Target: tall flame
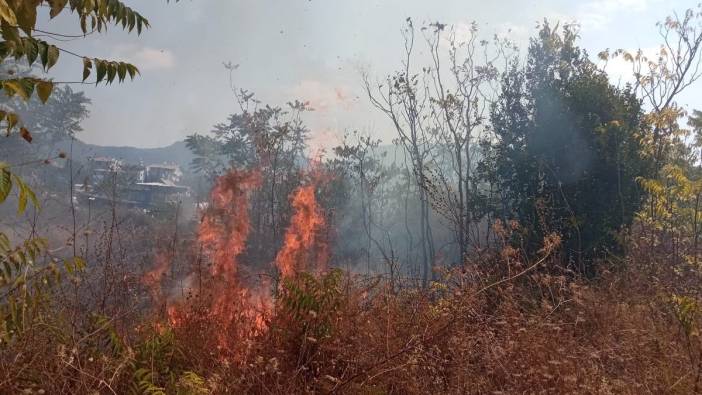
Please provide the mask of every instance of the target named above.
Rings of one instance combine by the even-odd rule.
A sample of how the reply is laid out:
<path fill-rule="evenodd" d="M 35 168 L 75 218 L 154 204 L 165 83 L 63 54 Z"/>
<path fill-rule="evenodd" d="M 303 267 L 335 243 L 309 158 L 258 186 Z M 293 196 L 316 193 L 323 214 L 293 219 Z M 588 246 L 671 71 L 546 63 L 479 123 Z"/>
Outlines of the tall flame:
<path fill-rule="evenodd" d="M 328 249 L 325 234 L 326 223 L 324 215 L 317 202 L 315 194 L 315 182 L 299 187 L 293 193 L 291 199 L 294 212 L 284 238 L 283 246 L 276 256 L 275 263 L 282 278 L 288 278 L 301 271 L 321 272 L 326 266 L 328 258 Z"/>
<path fill-rule="evenodd" d="M 239 284 L 237 276 L 238 264 L 237 259 L 245 249 L 250 230 L 249 205 L 249 193 L 260 185 L 260 174 L 256 172 L 233 170 L 219 178 L 211 193 L 212 206 L 203 217 L 198 234 L 198 239 L 211 257 L 213 264 L 211 270 L 213 282 L 209 285 L 212 296 L 209 314 L 212 321 L 219 327 L 218 342 L 221 349 L 231 349 L 231 341 L 236 341 L 232 336 L 232 332 L 237 330 L 238 320 L 247 319 L 257 325 L 258 314 L 248 303 L 252 302 L 249 291 Z"/>
<path fill-rule="evenodd" d="M 266 318 L 272 309 L 270 283 L 264 278 L 256 284 L 239 272 L 239 260 L 246 247 L 250 231 L 249 201 L 251 193 L 261 186 L 261 174 L 257 171 L 233 170 L 217 179 L 211 193 L 212 204 L 204 213 L 196 237 L 211 264 L 210 275 L 199 291 L 197 305 L 185 301 L 173 301 L 166 306 L 172 328 L 187 327 L 190 322 L 206 322 L 207 327 L 215 330 L 212 339 L 224 356 L 235 355 L 243 337 L 266 330 Z M 276 256 L 275 265 L 284 279 L 303 271 L 321 273 L 328 262 L 328 249 L 326 237 L 326 221 L 315 195 L 316 186 L 323 177 L 311 171 L 311 181 L 297 188 L 290 196 L 293 211 L 289 226 L 285 233 L 282 247 Z M 151 286 L 157 285 L 168 267 L 169 260 L 158 260 L 155 268 L 145 278 L 145 283 Z"/>
<path fill-rule="evenodd" d="M 199 227 L 198 238 L 204 248 L 211 256 L 213 262 L 212 275 L 221 277 L 226 281 L 234 280 L 237 268 L 237 258 L 245 249 L 250 230 L 249 207 L 249 193 L 260 185 L 260 173 L 254 172 L 233 170 L 218 179 L 211 193 L 212 201 L 212 206 L 205 214 Z"/>
<path fill-rule="evenodd" d="M 238 269 L 238 259 L 245 250 L 250 231 L 249 200 L 250 194 L 261 184 L 259 172 L 250 171 L 233 170 L 218 178 L 211 192 L 211 206 L 204 212 L 197 236 L 205 255 L 211 262 L 210 276 L 199 293 L 199 304 L 204 303 L 206 307 L 204 311 L 198 306 L 181 303 L 171 303 L 167 310 L 171 327 L 179 327 L 186 324 L 192 319 L 198 320 L 205 319 L 209 326 L 215 330 L 216 345 L 225 355 L 235 351 L 236 342 L 249 330 L 260 330 L 265 327 L 262 311 L 269 308 L 264 297 L 254 294 L 241 284 L 237 275 Z"/>

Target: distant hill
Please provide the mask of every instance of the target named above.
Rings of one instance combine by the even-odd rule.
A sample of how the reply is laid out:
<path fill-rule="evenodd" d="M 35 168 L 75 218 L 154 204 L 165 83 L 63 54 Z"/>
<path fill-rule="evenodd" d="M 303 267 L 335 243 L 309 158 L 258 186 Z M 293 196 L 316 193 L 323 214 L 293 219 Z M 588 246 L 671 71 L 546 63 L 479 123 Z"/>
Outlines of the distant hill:
<path fill-rule="evenodd" d="M 125 146 L 103 146 L 86 143 L 76 139 L 73 146 L 73 158 L 79 161 L 84 161 L 93 157 L 108 157 L 118 159 L 128 163 L 137 164 L 141 162 L 146 165 L 168 163 L 179 165 L 184 172 L 190 172 L 190 165 L 194 157 L 192 153 L 186 146 L 185 141 L 179 141 L 167 146 L 158 148 L 141 148 Z M 405 153 L 400 147 L 393 145 L 381 145 L 375 150 L 378 155 L 385 155 L 383 162 L 386 165 L 394 164 L 401 165 L 405 162 Z M 58 144 L 55 148 L 69 153 L 70 147 L 70 141 L 66 141 Z"/>
<path fill-rule="evenodd" d="M 142 148 L 123 146 L 102 146 L 85 143 L 76 139 L 73 144 L 73 158 L 80 162 L 92 157 L 109 157 L 121 160 L 127 163 L 132 163 L 136 164 L 142 162 L 146 165 L 153 164 L 170 163 L 180 165 L 184 171 L 188 170 L 191 162 L 194 157 L 184 141 L 179 141 L 165 147 L 155 148 Z M 57 148 L 66 152 L 70 152 L 70 140 L 59 144 Z"/>

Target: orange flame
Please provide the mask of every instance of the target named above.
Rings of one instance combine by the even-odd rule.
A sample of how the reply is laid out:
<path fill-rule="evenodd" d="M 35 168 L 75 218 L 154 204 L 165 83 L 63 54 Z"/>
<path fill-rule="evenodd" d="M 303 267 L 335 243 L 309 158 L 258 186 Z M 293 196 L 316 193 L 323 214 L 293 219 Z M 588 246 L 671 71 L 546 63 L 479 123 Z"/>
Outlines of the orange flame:
<path fill-rule="evenodd" d="M 275 262 L 282 278 L 288 278 L 301 271 L 308 271 L 321 272 L 326 266 L 328 258 L 328 249 L 324 232 L 326 225 L 324 214 L 318 205 L 315 193 L 315 183 L 299 187 L 292 195 L 291 199 L 294 212 L 289 226 L 285 234 L 283 247 L 277 254 Z"/>
<path fill-rule="evenodd" d="M 198 239 L 202 244 L 203 248 L 211 253 L 213 262 L 212 272 L 213 276 L 221 276 L 226 280 L 234 280 L 237 268 L 236 258 L 244 251 L 250 230 L 248 193 L 260 185 L 260 173 L 233 170 L 218 179 L 211 193 L 213 205 L 203 217 L 198 234 Z"/>
<path fill-rule="evenodd" d="M 213 205 L 204 216 L 199 228 L 198 239 L 211 257 L 213 264 L 212 268 L 213 282 L 210 286 L 212 297 L 209 313 L 211 318 L 219 327 L 218 342 L 221 348 L 226 349 L 230 348 L 231 334 L 239 320 L 248 318 L 255 321 L 256 313 L 250 303 L 248 292 L 238 284 L 237 273 L 238 265 L 237 258 L 245 249 L 250 230 L 249 205 L 249 193 L 260 185 L 260 174 L 256 172 L 240 171 L 234 170 L 219 178 L 211 193 Z"/>
<path fill-rule="evenodd" d="M 211 261 L 210 277 L 206 281 L 206 286 L 199 290 L 199 296 L 197 300 L 173 302 L 167 306 L 168 322 L 173 329 L 185 326 L 192 320 L 205 320 L 215 331 L 216 346 L 226 355 L 236 350 L 233 344 L 250 331 L 261 331 L 265 329 L 265 315 L 269 308 L 263 296 L 254 297 L 246 287 L 239 283 L 238 273 L 238 258 L 245 250 L 250 231 L 249 204 L 250 193 L 260 186 L 260 173 L 251 171 L 233 170 L 217 179 L 211 193 L 212 204 L 204 213 L 198 230 L 197 239 L 201 244 L 206 257 Z M 159 263 L 147 279 L 156 279 L 163 269 Z"/>
<path fill-rule="evenodd" d="M 170 257 L 163 253 L 157 253 L 155 259 L 156 263 L 153 269 L 142 276 L 142 283 L 149 289 L 152 298 L 156 303 L 160 305 L 163 298 L 162 296 L 161 283 L 166 273 L 170 267 Z"/>
<path fill-rule="evenodd" d="M 238 266 L 241 254 L 245 251 L 250 231 L 249 201 L 251 192 L 261 186 L 261 174 L 255 171 L 233 170 L 218 179 L 211 192 L 212 204 L 204 213 L 196 236 L 212 265 L 206 285 L 199 290 L 197 306 L 190 301 L 171 302 L 166 307 L 168 322 L 172 328 L 187 328 L 191 322 L 205 320 L 207 327 L 215 328 L 212 339 L 224 358 L 231 358 L 242 344 L 241 338 L 267 330 L 267 320 L 272 310 L 270 283 L 266 278 L 259 279 L 259 283 L 255 285 L 251 280 L 244 280 Z M 323 178 L 320 172 L 310 171 L 311 180 L 308 184 L 298 187 L 290 196 L 293 212 L 290 224 L 284 236 L 283 246 L 276 256 L 275 263 L 282 277 L 287 278 L 301 271 L 320 272 L 325 269 L 328 259 L 328 249 L 326 237 L 326 221 L 315 195 L 316 186 Z M 157 284 L 167 269 L 170 261 L 158 259 L 156 267 L 144 278 L 145 284 Z"/>

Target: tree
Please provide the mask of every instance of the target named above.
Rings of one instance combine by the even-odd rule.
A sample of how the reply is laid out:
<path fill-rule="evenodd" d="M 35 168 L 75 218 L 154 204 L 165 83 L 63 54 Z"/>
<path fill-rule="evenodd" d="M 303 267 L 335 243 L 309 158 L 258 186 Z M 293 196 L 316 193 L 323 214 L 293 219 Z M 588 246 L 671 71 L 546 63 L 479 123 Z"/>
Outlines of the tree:
<path fill-rule="evenodd" d="M 634 80 L 632 89 L 648 106 L 647 122 L 652 125 L 650 133 L 646 136 L 647 152 L 653 161 L 656 175 L 658 174 L 675 153 L 677 147 L 684 142 L 683 131 L 677 122 L 686 112 L 677 102 L 677 98 L 702 76 L 702 4 L 694 8 L 687 9 L 681 16 L 677 13 L 658 23 L 659 34 L 663 41 L 655 54 L 646 54 L 641 48 L 634 53 L 620 49 L 610 54 L 609 50 L 602 51 L 598 57 L 606 61 L 613 57 L 621 57 L 630 64 Z"/>
<path fill-rule="evenodd" d="M 20 138 L 8 138 L 0 147 L 0 156 L 6 161 L 18 163 L 55 157 L 58 153 L 56 151 L 56 144 L 69 140 L 77 133 L 82 131 L 81 123 L 89 114 L 88 106 L 90 101 L 83 92 L 75 92 L 69 85 L 56 89 L 46 103 L 42 103 L 38 98 L 34 97 L 27 101 L 14 98 L 5 98 L 0 100 L 4 108 L 10 109 L 22 119 L 26 128 L 32 131 L 32 145 L 28 144 Z"/>
<path fill-rule="evenodd" d="M 256 192 L 257 198 L 253 199 L 252 218 L 256 225 L 254 228 L 260 238 L 252 237 L 259 242 L 252 248 L 271 260 L 273 251 L 269 246 L 279 244 L 282 236 L 282 227 L 289 214 L 289 206 L 288 197 L 300 180 L 300 170 L 306 159 L 304 154 L 308 130 L 302 121 L 301 114 L 310 109 L 303 103 L 298 101 L 287 103 L 287 109 L 261 105 L 250 92 L 241 91 L 236 94 L 240 104 L 240 112 L 229 116 L 227 122 L 216 124 L 210 135 L 193 134 L 187 137 L 186 142 L 188 147 L 196 156 L 192 164 L 196 171 L 206 174 L 212 180 L 229 168 L 253 170 L 261 172 L 262 187 Z"/>
<path fill-rule="evenodd" d="M 123 82 L 128 75 L 132 80 L 139 72 L 136 66 L 128 63 L 88 57 L 73 53 L 39 38 L 44 37 L 51 40 L 66 38 L 64 34 L 37 29 L 37 18 L 41 7 L 48 7 L 50 19 L 64 12 L 75 14 L 83 34 L 104 31 L 108 25 L 120 26 L 129 32 L 136 30 L 139 35 L 144 28 L 149 28 L 148 20 L 119 0 L 41 0 L 0 0 L 0 30 L 2 37 L 0 41 L 0 62 L 13 58 L 15 62 L 22 62 L 30 68 L 38 64 L 45 72 L 49 72 L 57 63 L 62 53 L 82 59 L 83 66 L 82 83 L 86 82 L 91 75 L 95 73 L 95 84 L 119 82 Z M 11 70 L 0 76 L 0 88 L 10 97 L 18 97 L 28 102 L 35 95 L 43 104 L 48 101 L 54 90 L 56 82 L 49 78 L 41 78 L 29 75 L 15 75 Z M 0 122 L 5 124 L 8 136 L 18 126 L 21 137 L 28 142 L 32 142 L 33 138 L 29 128 L 29 123 L 23 120 L 16 111 L 6 108 L 0 110 Z M 0 160 L 0 176 L 4 180 L 0 185 L 0 204 L 4 201 L 13 186 L 11 168 L 8 163 Z"/>
<path fill-rule="evenodd" d="M 491 116 L 494 138 L 491 143 L 493 151 L 484 165 L 504 194 L 497 211 L 505 219 L 518 219 L 529 233 L 525 235 L 527 251 L 533 253 L 545 235 L 556 230 L 564 237 L 564 251 L 569 262 L 576 264 L 581 271 L 589 271 L 594 258 L 617 248 L 614 235 L 623 227 L 631 223 L 641 204 L 643 195 L 636 183 L 636 177 L 647 175 L 648 167 L 642 157 L 641 132 L 643 125 L 640 103 L 630 88 L 619 89 L 611 85 L 606 74 L 598 69 L 576 45 L 577 34 L 573 26 L 565 25 L 560 34 L 545 21 L 537 37 L 531 40 L 526 67 L 522 67 L 515 62 L 503 77 L 503 87 L 498 102 L 493 106 Z"/>
<path fill-rule="evenodd" d="M 651 250 L 658 245 L 666 247 L 671 243 L 676 245 L 673 261 L 681 257 L 685 245 L 690 244 L 696 251 L 699 239 L 699 222 L 700 201 L 699 190 L 700 168 L 696 165 L 700 151 L 699 112 L 694 111 L 689 118 L 690 129 L 685 128 L 680 121 L 687 115 L 685 109 L 677 101 L 681 94 L 702 77 L 702 4 L 681 14 L 676 13 L 657 24 L 662 43 L 652 55 L 640 49 L 632 53 L 621 49 L 610 54 L 608 50 L 599 53 L 600 59 L 607 60 L 611 57 L 621 57 L 630 64 L 634 79 L 632 90 L 641 98 L 647 109 L 645 120 L 648 127 L 643 130 L 642 140 L 643 152 L 652 165 L 652 172 L 645 177 L 640 177 L 639 182 L 648 194 L 644 211 L 638 214 Z M 697 262 L 697 255 L 695 251 L 693 262 Z"/>
<path fill-rule="evenodd" d="M 94 69 L 96 76 L 95 84 L 102 82 L 111 83 L 116 79 L 121 83 L 128 76 L 133 79 L 139 72 L 136 66 L 128 63 L 80 56 L 36 37 L 40 36 L 54 39 L 67 35 L 36 29 L 37 19 L 40 7 L 48 6 L 50 19 L 67 10 L 77 15 L 82 33 L 102 32 L 110 24 L 117 25 L 130 32 L 135 29 L 139 35 L 144 28 L 150 27 L 147 19 L 118 0 L 77 0 L 73 1 L 63 0 L 0 0 L 0 28 L 3 39 L 0 43 L 0 60 L 13 58 L 17 61 L 24 60 L 30 68 L 37 62 L 47 72 L 56 65 L 62 53 L 81 58 L 83 62 L 83 83 L 87 80 Z M 35 93 L 42 102 L 46 102 L 52 93 L 55 83 L 51 79 L 32 77 L 14 77 L 10 75 L 0 79 L 0 85 L 8 96 L 18 96 L 27 101 Z M 6 121 L 8 132 L 22 121 L 13 112 L 0 112 L 0 120 Z M 28 129 L 24 128 L 20 132 L 27 137 Z"/>
<path fill-rule="evenodd" d="M 40 38 L 54 40 L 67 37 L 67 35 L 37 29 L 37 17 L 42 7 L 47 7 L 51 19 L 64 12 L 70 12 L 76 16 L 83 34 L 104 31 L 108 25 L 120 26 L 129 32 L 135 30 L 139 33 L 150 25 L 145 18 L 118 0 L 39 0 L 0 0 L 0 63 L 12 58 L 17 62 L 22 62 L 30 68 L 37 64 L 47 73 L 57 64 L 62 53 L 81 58 L 83 66 L 82 84 L 86 82 L 91 75 L 95 74 L 94 84 L 121 82 L 128 76 L 133 79 L 139 72 L 136 66 L 128 63 L 88 57 L 70 52 Z M 3 296 L 0 302 L 0 337 L 7 342 L 31 326 L 32 320 L 41 317 L 41 310 L 47 306 L 46 299 L 48 285 L 60 281 L 60 274 L 65 271 L 69 276 L 86 265 L 78 256 L 64 261 L 64 271 L 59 270 L 56 259 L 50 256 L 45 241 L 33 237 L 16 246 L 11 245 L 9 238 L 0 233 L 0 262 L 5 269 L 0 275 L 0 290 Z M 35 95 L 43 103 L 47 103 L 58 83 L 49 77 L 41 78 L 29 75 L 15 75 L 11 70 L 0 75 L 0 87 L 8 97 L 18 97 L 28 102 Z M 14 186 L 17 190 L 19 215 L 25 211 L 29 201 L 37 208 L 39 203 L 34 193 L 13 170 L 12 165 L 0 160 L 0 204 L 6 200 Z M 31 143 L 33 138 L 29 128 L 29 120 L 21 119 L 17 112 L 6 108 L 0 110 L 0 123 L 4 123 L 8 135 L 18 127 L 21 138 Z M 73 133 L 77 126 L 71 120 L 83 116 L 80 103 L 76 114 L 65 114 L 67 122 L 60 126 L 64 133 Z M 48 258 L 42 266 L 39 260 L 44 256 Z M 71 95 L 70 91 L 62 90 L 60 94 Z M 37 123 L 45 128 L 50 128 L 49 124 Z M 70 38 L 80 38 L 85 36 L 81 35 Z"/>
<path fill-rule="evenodd" d="M 481 244 L 478 224 L 485 214 L 481 207 L 483 193 L 478 189 L 480 181 L 475 173 L 481 151 L 478 142 L 487 125 L 490 105 L 495 95 L 499 72 L 496 64 L 499 59 L 509 57 L 508 52 L 516 48 L 508 41 L 495 37 L 493 41 L 480 40 L 477 24 L 473 23 L 469 32 L 465 37 L 457 38 L 454 29 L 449 29 L 447 35 L 445 24 L 433 23 L 423 30 L 432 61 L 430 67 L 425 68 L 429 82 L 430 92 L 431 118 L 441 146 L 436 162 L 447 162 L 446 166 L 439 163 L 434 168 L 435 178 L 431 184 L 433 205 L 452 223 L 459 249 L 459 263 L 464 261 L 470 248 L 479 249 Z M 447 65 L 443 65 L 445 56 L 442 50 L 448 44 Z"/>
<path fill-rule="evenodd" d="M 83 92 L 77 92 L 67 85 L 56 89 L 46 103 L 41 103 L 37 98 L 33 98 L 26 102 L 20 101 L 7 106 L 16 108 L 15 112 L 19 115 L 28 129 L 32 130 L 35 135 L 39 134 L 38 140 L 50 143 L 72 138 L 77 133 L 82 131 L 81 123 L 89 114 L 88 106 L 90 101 Z"/>
<path fill-rule="evenodd" d="M 384 84 L 372 87 L 368 76 L 364 76 L 365 89 L 372 104 L 390 119 L 398 136 L 397 143 L 403 147 L 410 162 L 407 166 L 408 180 L 414 184 L 419 202 L 419 245 L 421 256 L 421 270 L 422 281 L 425 287 L 432 275 L 431 269 L 435 256 L 435 246 L 431 223 L 431 203 L 428 188 L 429 175 L 426 170 L 431 159 L 432 149 L 436 142 L 436 136 L 426 121 L 429 111 L 429 97 L 424 74 L 415 73 L 413 69 L 413 54 L 415 47 L 415 30 L 412 20 L 408 18 L 406 27 L 403 31 L 405 49 L 402 69 L 387 78 Z"/>
<path fill-rule="evenodd" d="M 345 135 L 342 144 L 334 148 L 335 157 L 329 164 L 339 178 L 348 180 L 351 187 L 350 196 L 345 199 L 351 212 L 347 233 L 354 239 L 354 230 L 359 228 L 357 210 L 360 210 L 360 227 L 365 234 L 365 238 L 360 247 L 354 244 L 349 248 L 365 252 L 367 274 L 371 272 L 371 263 L 372 252 L 375 248 L 382 256 L 384 261 L 393 273 L 395 262 L 392 252 L 392 242 L 388 231 L 382 227 L 383 216 L 387 216 L 391 208 L 383 204 L 379 196 L 383 193 L 383 185 L 388 185 L 391 181 L 393 167 L 388 168 L 382 164 L 388 153 L 379 151 L 380 140 L 375 140 L 358 132 Z M 378 231 L 383 233 L 382 237 L 376 234 Z M 380 237 L 387 239 L 386 243 Z"/>

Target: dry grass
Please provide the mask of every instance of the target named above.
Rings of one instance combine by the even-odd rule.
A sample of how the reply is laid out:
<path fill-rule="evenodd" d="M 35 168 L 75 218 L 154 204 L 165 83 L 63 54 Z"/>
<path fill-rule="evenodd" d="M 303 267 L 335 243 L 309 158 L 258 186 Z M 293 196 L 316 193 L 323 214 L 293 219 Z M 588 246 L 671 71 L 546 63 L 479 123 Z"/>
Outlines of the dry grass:
<path fill-rule="evenodd" d="M 181 319 L 175 326 L 154 314 L 84 319 L 80 327 L 70 325 L 54 304 L 43 319 L 2 351 L 0 393 L 120 393 L 158 391 L 183 394 L 214 393 L 505 393 L 699 393 L 701 347 L 698 335 L 699 275 L 689 268 L 666 267 L 660 253 L 652 254 L 633 244 L 628 260 L 602 263 L 596 279 L 584 279 L 561 269 L 552 256 L 536 265 L 499 254 L 478 264 L 441 272 L 429 290 L 400 286 L 398 280 L 360 278 L 334 271 L 319 280 L 304 274 L 278 287 L 273 308 L 266 314 L 266 329 L 254 326 L 250 307 L 240 300 L 233 300 L 228 322 L 213 320 L 205 294 L 181 302 Z M 224 347 L 218 340 L 225 336 L 229 340 Z"/>

